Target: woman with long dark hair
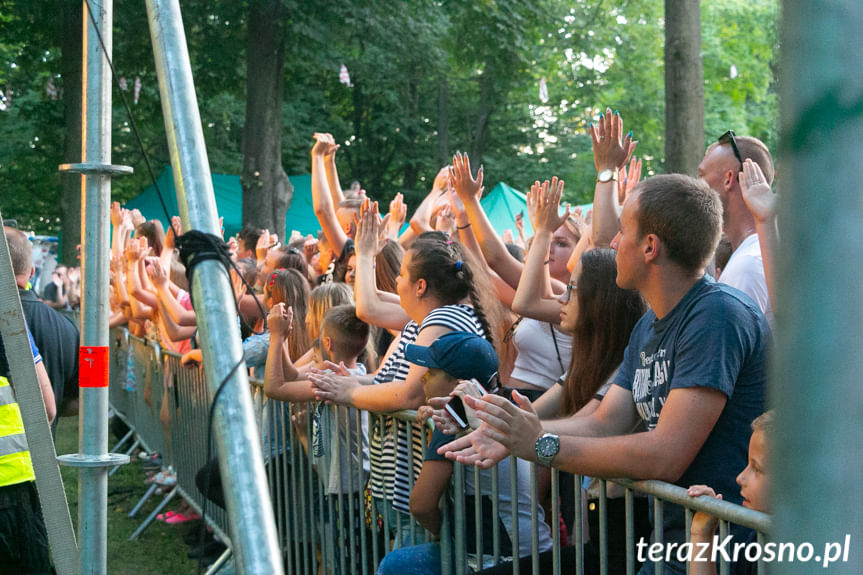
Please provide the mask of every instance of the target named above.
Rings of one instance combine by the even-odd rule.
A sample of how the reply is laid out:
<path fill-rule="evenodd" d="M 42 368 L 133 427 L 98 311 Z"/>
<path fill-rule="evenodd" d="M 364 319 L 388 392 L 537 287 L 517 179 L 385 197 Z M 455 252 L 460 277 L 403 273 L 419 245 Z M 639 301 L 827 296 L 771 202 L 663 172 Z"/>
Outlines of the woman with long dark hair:
<path fill-rule="evenodd" d="M 577 413 L 588 414 L 597 408 L 620 364 L 633 327 L 647 310 L 646 303 L 637 291 L 620 289 L 616 283 L 617 270 L 614 250 L 605 248 L 586 251 L 575 268 L 565 291 L 558 300 L 561 305 L 561 329 L 573 335 L 572 357 L 567 375 L 536 401 L 534 408 L 546 418 L 567 417 Z M 623 489 L 609 483 L 607 500 L 609 573 L 625 573 L 626 546 L 624 525 L 625 515 Z M 599 495 L 599 482 L 592 479 L 587 486 L 589 542 L 584 545 L 586 572 L 599 572 L 599 566 L 591 567 L 598 557 L 599 533 L 598 505 L 591 505 Z M 646 498 L 635 498 L 635 536 L 650 534 Z M 562 548 L 561 564 L 563 571 L 575 564 L 575 547 Z M 552 554 L 548 552 L 540 555 L 540 568 L 543 573 L 552 568 Z M 511 565 L 482 571 L 488 574 L 511 572 Z M 531 573 L 531 561 L 529 557 L 520 564 L 522 573 Z M 574 501 L 565 501 L 561 508 L 568 512 L 573 509 Z M 562 487 L 559 493 L 572 494 L 573 490 Z M 561 473 L 562 482 L 567 474 Z"/>

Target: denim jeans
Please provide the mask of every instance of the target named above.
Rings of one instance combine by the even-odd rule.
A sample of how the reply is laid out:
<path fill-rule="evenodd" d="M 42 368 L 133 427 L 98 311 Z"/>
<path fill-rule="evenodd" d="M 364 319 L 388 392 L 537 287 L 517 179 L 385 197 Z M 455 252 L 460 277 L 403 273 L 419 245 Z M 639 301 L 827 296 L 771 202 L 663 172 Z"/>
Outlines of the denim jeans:
<path fill-rule="evenodd" d="M 434 542 L 398 548 L 392 551 L 383 558 L 377 570 L 377 575 L 441 575 L 441 548 L 439 542 Z"/>

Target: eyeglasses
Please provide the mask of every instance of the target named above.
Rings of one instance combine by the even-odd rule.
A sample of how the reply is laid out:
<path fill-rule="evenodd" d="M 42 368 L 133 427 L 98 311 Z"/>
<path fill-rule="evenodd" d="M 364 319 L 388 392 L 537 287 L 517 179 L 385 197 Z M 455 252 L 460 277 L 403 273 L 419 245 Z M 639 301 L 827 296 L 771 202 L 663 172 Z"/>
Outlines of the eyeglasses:
<path fill-rule="evenodd" d="M 566 290 L 564 296 L 564 302 L 569 302 L 572 296 L 572 292 L 577 289 L 577 285 L 572 283 L 568 283 L 566 287 Z"/>
<path fill-rule="evenodd" d="M 730 144 L 735 156 L 738 160 L 740 164 L 740 171 L 743 171 L 743 159 L 736 141 L 735 134 L 733 130 L 728 130 L 717 139 L 718 143 L 723 145 L 726 144 Z"/>

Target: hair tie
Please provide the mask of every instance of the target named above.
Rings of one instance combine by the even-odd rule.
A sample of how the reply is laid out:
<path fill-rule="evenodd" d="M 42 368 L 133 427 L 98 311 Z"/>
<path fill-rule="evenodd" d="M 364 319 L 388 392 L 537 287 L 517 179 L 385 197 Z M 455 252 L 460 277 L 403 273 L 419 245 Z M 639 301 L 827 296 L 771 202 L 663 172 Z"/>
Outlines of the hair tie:
<path fill-rule="evenodd" d="M 456 263 L 456 268 L 457 272 L 461 271 L 463 262 L 460 260 L 459 259 Z"/>

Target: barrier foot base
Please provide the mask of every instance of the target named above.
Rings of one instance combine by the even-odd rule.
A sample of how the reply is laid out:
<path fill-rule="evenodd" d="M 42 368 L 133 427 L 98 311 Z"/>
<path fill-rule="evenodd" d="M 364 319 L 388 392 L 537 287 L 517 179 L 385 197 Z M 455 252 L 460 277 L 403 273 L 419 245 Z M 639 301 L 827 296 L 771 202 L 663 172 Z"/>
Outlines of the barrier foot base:
<path fill-rule="evenodd" d="M 133 443 L 130 448 L 126 450 L 125 455 L 130 456 L 134 452 L 136 448 L 140 446 L 140 439 L 136 438 L 136 439 Z M 113 475 L 121 466 L 117 465 L 108 473 L 109 477 Z M 112 452 L 112 453 L 116 452 L 116 447 Z M 131 430 L 130 433 L 134 433 Z"/>
<path fill-rule="evenodd" d="M 128 540 L 131 541 L 135 539 L 154 521 L 157 516 L 176 494 L 178 490 L 174 487 L 144 521 L 130 536 Z"/>
<path fill-rule="evenodd" d="M 124 436 L 111 450 L 112 454 L 118 452 L 121 447 L 134 435 L 134 430 L 130 429 Z"/>
<path fill-rule="evenodd" d="M 154 482 L 148 489 L 142 498 L 140 499 L 129 513 L 128 516 L 130 518 L 134 517 L 152 495 L 158 489 L 159 485 Z"/>
<path fill-rule="evenodd" d="M 227 548 L 220 556 L 208 569 L 205 573 L 205 575 L 214 575 L 220 571 L 226 565 L 232 554 L 231 548 Z M 227 575 L 227 571 L 226 573 L 223 575 Z"/>

